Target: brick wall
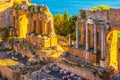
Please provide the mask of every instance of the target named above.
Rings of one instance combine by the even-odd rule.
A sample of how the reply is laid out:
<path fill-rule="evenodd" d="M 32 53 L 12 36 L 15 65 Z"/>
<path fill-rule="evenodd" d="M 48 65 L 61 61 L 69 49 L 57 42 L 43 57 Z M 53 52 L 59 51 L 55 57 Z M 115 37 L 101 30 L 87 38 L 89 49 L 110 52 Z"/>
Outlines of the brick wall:
<path fill-rule="evenodd" d="M 10 68 L 0 65 L 0 71 L 2 76 L 5 77 L 10 80 L 18 80 L 19 79 L 21 74 L 22 74 L 20 71 L 16 73 L 17 72 L 13 72 Z"/>
<path fill-rule="evenodd" d="M 57 63 L 57 65 L 61 67 L 63 69 L 68 70 L 66 71 L 71 71 L 73 73 L 85 78 L 89 80 L 102 80 L 99 78 L 94 76 L 92 72 L 88 69 L 75 67 L 76 66 L 71 66 L 60 63 Z"/>
<path fill-rule="evenodd" d="M 100 54 L 94 54 L 91 52 L 85 52 L 85 50 L 77 49 L 71 47 L 70 49 L 69 47 L 69 51 L 68 49 L 69 53 L 74 53 L 72 54 L 76 55 L 81 58 L 89 60 L 96 63 L 99 62 L 100 58 Z"/>

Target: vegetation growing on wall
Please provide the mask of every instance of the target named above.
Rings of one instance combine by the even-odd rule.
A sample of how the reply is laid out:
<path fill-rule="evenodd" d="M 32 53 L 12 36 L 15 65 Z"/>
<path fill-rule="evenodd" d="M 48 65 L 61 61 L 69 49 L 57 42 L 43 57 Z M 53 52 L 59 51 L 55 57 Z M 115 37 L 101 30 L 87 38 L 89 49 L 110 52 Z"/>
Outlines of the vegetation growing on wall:
<path fill-rule="evenodd" d="M 86 11 L 85 10 L 81 10 L 80 15 L 81 20 L 82 19 L 86 19 Z"/>
<path fill-rule="evenodd" d="M 101 10 L 99 11 L 110 10 L 110 6 L 104 5 L 99 5 L 96 7 L 94 7 L 90 10 L 92 11 Z"/>

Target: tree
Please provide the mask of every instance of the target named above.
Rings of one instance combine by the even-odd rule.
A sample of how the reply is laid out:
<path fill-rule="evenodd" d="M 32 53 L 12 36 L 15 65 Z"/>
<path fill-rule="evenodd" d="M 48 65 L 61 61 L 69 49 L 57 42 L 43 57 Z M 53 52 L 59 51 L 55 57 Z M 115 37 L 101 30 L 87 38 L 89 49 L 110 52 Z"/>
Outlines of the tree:
<path fill-rule="evenodd" d="M 54 17 L 54 25 L 56 34 L 64 36 L 67 36 L 69 34 L 73 34 L 73 33 L 75 30 L 77 18 L 77 15 L 74 15 L 70 17 L 68 17 L 68 12 L 66 11 L 65 10 L 64 14 L 56 14 Z"/>
<path fill-rule="evenodd" d="M 28 0 L 29 4 L 31 1 L 32 0 Z"/>
<path fill-rule="evenodd" d="M 80 15 L 81 19 L 85 19 L 86 17 L 86 11 L 85 10 L 81 10 L 81 11 Z"/>

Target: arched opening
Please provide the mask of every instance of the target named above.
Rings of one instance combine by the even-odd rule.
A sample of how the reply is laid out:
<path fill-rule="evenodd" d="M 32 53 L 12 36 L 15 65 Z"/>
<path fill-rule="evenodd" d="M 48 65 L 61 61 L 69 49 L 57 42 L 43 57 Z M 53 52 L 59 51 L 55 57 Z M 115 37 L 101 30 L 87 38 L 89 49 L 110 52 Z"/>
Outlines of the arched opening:
<path fill-rule="evenodd" d="M 89 29 L 88 31 L 88 35 L 89 33 L 88 38 L 88 43 L 89 45 L 88 46 L 90 50 L 90 43 L 91 41 L 90 36 L 91 34 Z"/>
<path fill-rule="evenodd" d="M 12 20 L 13 18 L 13 27 L 15 27 L 15 16 L 13 16 Z"/>
<path fill-rule="evenodd" d="M 86 40 L 86 35 L 85 37 L 86 33 L 86 30 L 84 30 L 83 33 L 83 45 L 85 48 Z"/>
<path fill-rule="evenodd" d="M 110 32 L 107 36 L 107 43 L 110 44 L 110 64 L 109 65 L 113 67 L 116 71 L 118 71 L 119 65 L 118 59 L 119 53 L 119 45 L 118 47 L 119 42 L 119 38 L 120 36 L 119 35 L 120 31 L 116 30 L 114 30 Z"/>
<path fill-rule="evenodd" d="M 34 20 L 33 24 L 34 22 L 34 28 L 33 32 L 37 33 L 36 32 L 36 20 Z"/>
<path fill-rule="evenodd" d="M 47 25 L 47 30 L 46 31 L 48 35 L 51 31 L 51 22 L 48 22 Z"/>
<path fill-rule="evenodd" d="M 99 45 L 99 33 L 97 31 L 97 45 Z"/>
<path fill-rule="evenodd" d="M 41 29 L 43 29 L 42 25 L 42 21 L 39 21 L 39 27 L 40 33 L 41 35 L 43 30 Z"/>
<path fill-rule="evenodd" d="M 19 37 L 22 38 L 26 38 L 27 29 L 28 25 L 28 19 L 26 15 L 22 15 L 20 16 L 19 17 Z"/>
<path fill-rule="evenodd" d="M 4 80 L 8 80 L 5 76 Z"/>

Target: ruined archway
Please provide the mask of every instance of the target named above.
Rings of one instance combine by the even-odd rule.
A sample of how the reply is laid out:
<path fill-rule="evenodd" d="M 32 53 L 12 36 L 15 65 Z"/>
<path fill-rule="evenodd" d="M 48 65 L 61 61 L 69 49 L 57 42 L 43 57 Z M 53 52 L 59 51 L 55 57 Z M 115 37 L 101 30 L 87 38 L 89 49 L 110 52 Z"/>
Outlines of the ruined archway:
<path fill-rule="evenodd" d="M 119 33 L 120 35 L 120 31 L 116 30 L 114 30 L 110 32 L 107 37 L 107 41 L 110 45 L 110 61 L 109 66 L 112 66 L 117 72 L 119 67 L 118 64 L 119 66 L 118 61 L 118 39 L 120 38 Z"/>
<path fill-rule="evenodd" d="M 22 38 L 26 38 L 27 29 L 28 23 L 28 19 L 26 15 L 25 14 L 20 16 L 19 17 L 19 37 Z"/>

